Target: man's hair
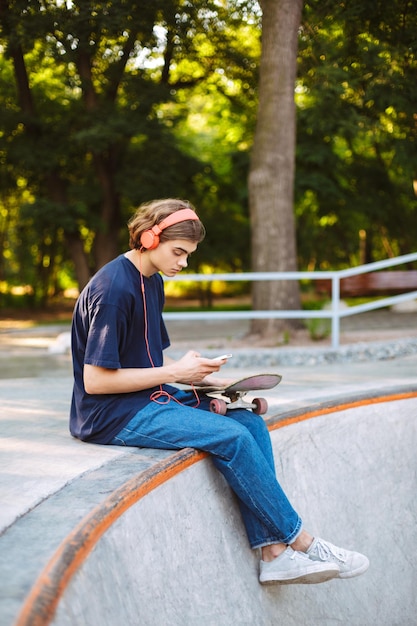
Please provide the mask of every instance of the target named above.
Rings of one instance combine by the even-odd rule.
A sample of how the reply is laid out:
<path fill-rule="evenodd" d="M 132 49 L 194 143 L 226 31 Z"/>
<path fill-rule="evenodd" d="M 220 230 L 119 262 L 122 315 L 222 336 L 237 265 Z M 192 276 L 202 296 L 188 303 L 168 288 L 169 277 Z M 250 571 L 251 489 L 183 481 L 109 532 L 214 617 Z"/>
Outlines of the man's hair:
<path fill-rule="evenodd" d="M 184 200 L 168 198 L 150 201 L 139 206 L 139 207 L 128 223 L 129 235 L 130 235 L 129 244 L 132 249 L 141 249 L 140 239 L 143 232 L 150 229 L 161 222 L 169 215 L 177 211 L 184 209 L 190 209 L 196 211 L 190 202 Z M 205 238 L 205 227 L 199 219 L 179 222 L 162 230 L 159 238 L 161 243 L 168 240 L 179 239 L 185 239 L 199 244 Z"/>

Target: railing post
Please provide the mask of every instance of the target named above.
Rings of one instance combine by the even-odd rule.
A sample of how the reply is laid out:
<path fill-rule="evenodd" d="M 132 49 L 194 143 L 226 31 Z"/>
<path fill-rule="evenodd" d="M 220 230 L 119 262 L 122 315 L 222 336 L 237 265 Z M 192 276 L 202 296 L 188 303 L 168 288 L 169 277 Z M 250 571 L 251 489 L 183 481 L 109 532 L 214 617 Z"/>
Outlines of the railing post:
<path fill-rule="evenodd" d="M 335 349 L 339 348 L 340 342 L 340 319 L 339 312 L 340 290 L 340 280 L 339 275 L 333 275 L 332 278 L 332 347 Z"/>

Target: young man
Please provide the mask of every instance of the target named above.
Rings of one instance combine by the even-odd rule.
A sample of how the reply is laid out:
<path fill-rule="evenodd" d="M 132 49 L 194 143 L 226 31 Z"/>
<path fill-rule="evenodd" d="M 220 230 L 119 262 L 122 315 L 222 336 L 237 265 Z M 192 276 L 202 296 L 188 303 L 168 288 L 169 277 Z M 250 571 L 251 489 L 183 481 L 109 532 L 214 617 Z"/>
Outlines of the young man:
<path fill-rule="evenodd" d="M 358 553 L 344 550 L 311 535 L 303 529 L 301 519 L 288 500 L 276 478 L 270 436 L 262 418 L 245 409 L 229 411 L 227 417 L 211 413 L 208 419 L 209 399 L 176 388 L 172 383 L 222 384 L 216 374 L 226 361 L 205 358 L 192 349 L 176 362 L 162 354 L 170 344 L 162 315 L 164 302 L 163 281 L 159 272 L 171 277 L 187 266 L 187 260 L 205 236 L 204 226 L 189 203 L 174 198 L 150 202 L 140 207 L 129 223 L 130 250 L 106 265 L 95 275 L 80 295 L 73 315 L 72 344 L 74 383 L 70 422 L 72 435 L 85 441 L 104 444 L 170 449 L 193 447 L 210 453 L 215 467 L 221 472 L 236 495 L 251 548 L 261 548 L 260 579 L 261 584 L 282 583 L 320 583 L 335 577 L 347 578 L 359 575 L 368 569 L 368 558 Z"/>

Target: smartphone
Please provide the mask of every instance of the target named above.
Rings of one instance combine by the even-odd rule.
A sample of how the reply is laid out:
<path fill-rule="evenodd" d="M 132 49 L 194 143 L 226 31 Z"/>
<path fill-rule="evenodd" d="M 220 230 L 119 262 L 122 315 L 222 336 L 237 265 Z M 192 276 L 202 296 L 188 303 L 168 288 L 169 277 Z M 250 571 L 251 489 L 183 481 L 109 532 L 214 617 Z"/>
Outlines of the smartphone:
<path fill-rule="evenodd" d="M 232 357 L 234 355 L 230 354 L 224 354 L 213 358 L 213 360 L 226 360 Z"/>

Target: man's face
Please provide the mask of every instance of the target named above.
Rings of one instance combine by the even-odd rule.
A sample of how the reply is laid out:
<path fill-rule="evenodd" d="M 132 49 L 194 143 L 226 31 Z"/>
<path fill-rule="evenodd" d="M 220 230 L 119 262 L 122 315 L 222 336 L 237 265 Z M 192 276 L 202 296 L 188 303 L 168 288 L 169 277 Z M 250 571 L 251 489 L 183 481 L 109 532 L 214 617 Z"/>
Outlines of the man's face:
<path fill-rule="evenodd" d="M 169 277 L 173 277 L 188 265 L 188 258 L 197 248 L 197 244 L 188 240 L 182 239 L 176 239 L 174 240 L 169 240 L 159 244 L 157 248 L 148 252 L 149 256 L 148 259 L 155 272 L 159 271 Z"/>

